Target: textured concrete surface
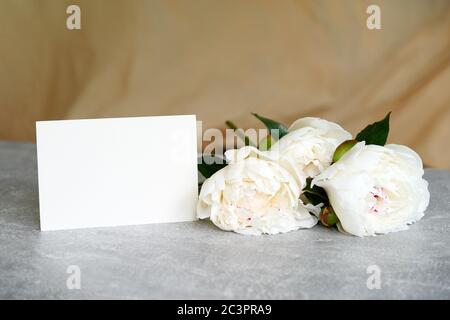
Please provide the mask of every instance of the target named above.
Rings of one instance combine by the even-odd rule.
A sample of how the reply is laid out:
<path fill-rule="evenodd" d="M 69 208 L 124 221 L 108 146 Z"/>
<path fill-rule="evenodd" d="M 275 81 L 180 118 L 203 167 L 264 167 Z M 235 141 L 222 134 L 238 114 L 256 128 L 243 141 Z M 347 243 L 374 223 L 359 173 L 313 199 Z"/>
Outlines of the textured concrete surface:
<path fill-rule="evenodd" d="M 219 230 L 207 221 L 200 222 L 49 232 L 39 232 L 37 175 L 34 145 L 0 142 L 0 298 L 43 298 L 47 299 L 120 298 L 226 299 L 231 298 L 261 299 L 382 298 L 431 298 L 450 299 L 450 171 L 426 170 L 426 178 L 430 183 L 431 203 L 425 217 L 407 231 L 369 238 L 359 238 L 343 235 L 334 230 L 318 226 L 310 230 L 303 230 L 275 236 L 248 237 Z M 75 264 L 81 269 L 81 290 L 70 290 L 66 288 L 67 267 Z M 381 289 L 369 290 L 365 284 L 369 276 L 366 272 L 369 265 L 377 265 L 381 272 Z"/>

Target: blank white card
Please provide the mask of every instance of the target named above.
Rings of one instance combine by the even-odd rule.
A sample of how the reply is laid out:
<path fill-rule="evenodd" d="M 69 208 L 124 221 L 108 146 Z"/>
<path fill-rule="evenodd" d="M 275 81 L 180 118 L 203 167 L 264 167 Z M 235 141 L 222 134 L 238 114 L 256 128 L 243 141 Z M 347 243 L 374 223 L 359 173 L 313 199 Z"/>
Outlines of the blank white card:
<path fill-rule="evenodd" d="M 40 215 L 41 230 L 51 230 L 114 226 L 169 222 L 192 221 L 196 219 L 195 210 L 198 192 L 197 177 L 197 142 L 196 119 L 194 115 L 180 116 L 118 118 L 83 120 L 43 121 L 36 122 Z"/>

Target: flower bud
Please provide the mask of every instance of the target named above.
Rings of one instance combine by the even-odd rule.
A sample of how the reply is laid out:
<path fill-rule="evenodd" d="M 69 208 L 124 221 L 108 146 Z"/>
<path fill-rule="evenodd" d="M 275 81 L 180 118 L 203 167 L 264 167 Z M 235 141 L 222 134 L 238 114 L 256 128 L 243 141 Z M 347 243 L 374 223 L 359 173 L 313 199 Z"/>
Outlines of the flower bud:
<path fill-rule="evenodd" d="M 346 140 L 337 147 L 333 155 L 333 162 L 337 162 L 340 158 L 358 142 L 357 140 Z"/>
<path fill-rule="evenodd" d="M 337 221 L 338 223 L 338 218 L 335 213 L 332 207 L 330 206 L 328 206 L 323 208 L 320 214 L 320 216 L 319 218 L 321 223 L 325 226 L 330 227 L 336 225 Z"/>

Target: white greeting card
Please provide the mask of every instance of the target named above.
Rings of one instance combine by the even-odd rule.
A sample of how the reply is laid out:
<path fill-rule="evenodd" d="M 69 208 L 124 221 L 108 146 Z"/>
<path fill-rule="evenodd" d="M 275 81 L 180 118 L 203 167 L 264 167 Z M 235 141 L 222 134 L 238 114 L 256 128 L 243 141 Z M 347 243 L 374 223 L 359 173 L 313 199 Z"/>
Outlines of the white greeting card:
<path fill-rule="evenodd" d="M 190 221 L 196 220 L 195 209 L 198 194 L 197 175 L 197 157 L 196 118 L 192 115 L 175 116 L 145 117 L 78 120 L 46 121 L 36 122 L 40 215 L 41 230 L 51 230 L 114 226 L 169 222 Z"/>

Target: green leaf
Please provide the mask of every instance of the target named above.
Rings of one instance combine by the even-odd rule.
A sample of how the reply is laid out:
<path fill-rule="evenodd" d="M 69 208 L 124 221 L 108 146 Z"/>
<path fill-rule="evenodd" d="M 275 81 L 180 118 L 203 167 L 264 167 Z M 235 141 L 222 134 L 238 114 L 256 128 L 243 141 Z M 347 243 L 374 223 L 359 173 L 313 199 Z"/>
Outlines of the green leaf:
<path fill-rule="evenodd" d="M 245 135 L 243 130 L 239 128 L 232 122 L 228 120 L 225 123 L 229 128 L 234 130 L 236 135 L 242 140 L 244 141 L 245 146 L 255 146 L 254 143 L 252 143 L 249 137 Z"/>
<path fill-rule="evenodd" d="M 323 203 L 325 207 L 326 206 L 329 205 L 329 200 L 327 195 L 324 189 L 318 186 L 311 187 L 311 184 L 312 178 L 308 178 L 307 180 L 307 184 L 303 191 L 304 196 L 309 200 L 311 204 L 316 205 Z"/>
<path fill-rule="evenodd" d="M 198 170 L 205 178 L 209 178 L 210 177 L 216 172 L 225 167 L 227 164 L 224 159 L 218 158 L 219 157 L 214 157 L 214 162 L 210 164 L 209 163 L 205 163 L 204 157 L 203 156 L 198 159 L 198 165 L 197 163 Z"/>
<path fill-rule="evenodd" d="M 263 117 L 255 113 L 250 113 L 258 119 L 265 124 L 270 133 L 271 130 L 278 130 L 279 134 L 279 139 L 289 133 L 288 130 L 289 129 L 282 124 L 273 120 Z"/>
<path fill-rule="evenodd" d="M 264 151 L 265 151 L 269 150 L 274 142 L 274 140 L 271 135 L 267 135 L 264 139 L 262 139 L 258 146 L 259 150 Z"/>
<path fill-rule="evenodd" d="M 360 141 L 364 141 L 368 144 L 384 146 L 386 143 L 389 131 L 389 124 L 390 116 L 391 112 L 389 112 L 383 120 L 374 123 L 369 125 L 356 135 L 356 140 Z"/>

